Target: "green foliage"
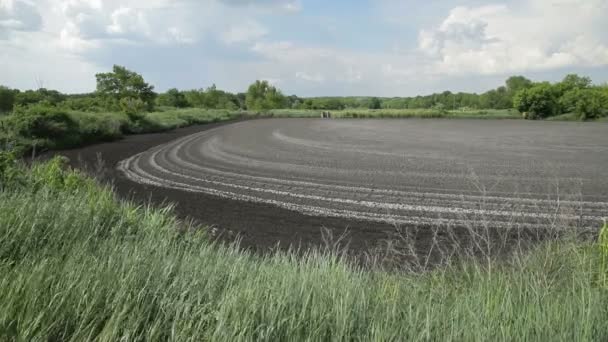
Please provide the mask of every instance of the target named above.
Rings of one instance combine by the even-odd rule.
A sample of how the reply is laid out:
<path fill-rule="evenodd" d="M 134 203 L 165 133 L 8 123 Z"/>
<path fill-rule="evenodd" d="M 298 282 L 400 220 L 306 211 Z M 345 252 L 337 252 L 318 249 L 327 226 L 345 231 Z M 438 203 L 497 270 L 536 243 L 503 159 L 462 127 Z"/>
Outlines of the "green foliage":
<path fill-rule="evenodd" d="M 15 94 L 14 105 L 17 106 L 24 107 L 37 104 L 55 106 L 65 100 L 67 96 L 55 90 L 50 90 L 43 88 L 36 90 L 27 90 L 23 92 L 16 92 Z"/>
<path fill-rule="evenodd" d="M 4 113 L 12 111 L 14 105 L 16 100 L 16 95 L 17 95 L 19 91 L 4 86 L 0 86 L 0 114 L 4 112 Z"/>
<path fill-rule="evenodd" d="M 568 74 L 561 82 L 557 84 L 557 86 L 561 94 L 563 94 L 569 91 L 577 89 L 586 89 L 591 87 L 592 81 L 589 77 L 585 77 L 574 74 Z"/>
<path fill-rule="evenodd" d="M 576 90 L 577 96 L 575 103 L 575 108 L 574 110 L 579 119 L 583 120 L 596 119 L 608 115 L 608 94 L 598 88 L 588 88 L 590 89 Z"/>
<path fill-rule="evenodd" d="M 153 92 L 154 87 L 145 82 L 142 76 L 121 66 L 114 65 L 112 72 L 106 73 L 101 73 L 96 75 L 97 83 L 97 93 L 103 97 L 120 103 L 123 107 L 122 99 L 133 99 L 138 100 L 145 104 L 146 110 L 152 110 L 154 105 L 154 100 L 157 95 Z"/>
<path fill-rule="evenodd" d="M 41 190 L 57 192 L 74 192 L 84 190 L 98 190 L 94 181 L 75 170 L 71 170 L 68 165 L 69 160 L 64 157 L 58 156 L 45 163 L 33 165 L 29 174 L 28 185 L 33 191 L 37 191 Z"/>
<path fill-rule="evenodd" d="M 238 96 L 218 89 L 213 85 L 206 89 L 192 90 L 184 92 L 187 101 L 190 106 L 208 109 L 220 109 L 235 110 L 239 108 L 244 108 L 244 98 L 241 104 Z"/>
<path fill-rule="evenodd" d="M 38 104 L 24 108 L 19 106 L 17 111 L 4 119 L 2 123 L 6 128 L 6 138 L 10 143 L 15 143 L 19 154 L 27 153 L 33 149 L 38 152 L 50 148 L 68 148 L 101 141 L 108 141 L 118 139 L 125 133 L 130 132 L 135 124 L 126 114 L 118 113 L 99 113 L 69 112 L 63 109 Z"/>
<path fill-rule="evenodd" d="M 263 111 L 273 109 L 283 108 L 285 104 L 285 98 L 281 92 L 276 87 L 272 86 L 266 81 L 258 81 L 249 86 L 246 96 L 246 105 L 248 110 Z"/>
<path fill-rule="evenodd" d="M 376 97 L 373 97 L 370 101 L 369 108 L 372 109 L 380 109 L 382 106 L 380 99 Z"/>
<path fill-rule="evenodd" d="M 39 104 L 27 107 L 20 107 L 8 118 L 7 123 L 8 128 L 16 134 L 23 137 L 40 141 L 44 145 L 49 142 L 64 140 L 69 137 L 77 131 L 77 125 L 65 111 L 46 105 Z"/>
<path fill-rule="evenodd" d="M 158 105 L 162 106 L 166 106 L 180 108 L 184 108 L 189 106 L 188 102 L 185 95 L 176 88 L 172 88 L 165 93 L 159 95 L 156 100 Z"/>
<path fill-rule="evenodd" d="M 533 82 L 530 80 L 522 76 L 512 76 L 507 79 L 505 83 L 506 83 L 506 87 L 507 91 L 510 94 L 511 100 L 515 94 L 521 90 L 526 89 L 527 89 L 533 86 Z"/>
<path fill-rule="evenodd" d="M 555 88 L 550 83 L 546 82 L 544 83 L 539 83 L 530 88 L 521 90 L 514 96 L 514 107 L 522 113 L 526 119 L 541 119 L 561 114 L 558 100 L 558 96 Z"/>
<path fill-rule="evenodd" d="M 110 99 L 105 99 L 97 94 L 93 93 L 94 94 L 88 94 L 68 95 L 67 99 L 59 104 L 58 103 L 58 107 L 68 110 L 72 111 L 87 112 L 94 112 L 98 113 L 106 111 L 116 111 L 120 110 L 117 106 L 115 101 Z"/>
<path fill-rule="evenodd" d="M 601 258 L 601 263 L 599 273 L 599 277 L 600 285 L 604 287 L 608 287 L 608 222 L 605 218 L 604 224 L 600 232 L 599 237 L 599 241 L 598 241 Z"/>
<path fill-rule="evenodd" d="M 138 121 L 142 119 L 145 115 L 145 113 L 147 106 L 145 102 L 138 98 L 125 97 L 121 98 L 119 103 L 122 112 L 124 112 L 128 116 L 130 120 L 134 121 Z"/>
<path fill-rule="evenodd" d="M 18 164 L 16 154 L 13 150 L 0 150 L 0 191 L 14 186 L 22 185 L 24 181 L 22 172 Z"/>
<path fill-rule="evenodd" d="M 215 122 L 225 121 L 246 116 L 249 114 L 236 111 L 222 110 L 181 109 L 174 109 L 161 112 L 154 112 L 147 114 L 146 119 L 154 123 L 163 130 L 167 130 L 182 127 L 199 124 L 203 124 Z"/>

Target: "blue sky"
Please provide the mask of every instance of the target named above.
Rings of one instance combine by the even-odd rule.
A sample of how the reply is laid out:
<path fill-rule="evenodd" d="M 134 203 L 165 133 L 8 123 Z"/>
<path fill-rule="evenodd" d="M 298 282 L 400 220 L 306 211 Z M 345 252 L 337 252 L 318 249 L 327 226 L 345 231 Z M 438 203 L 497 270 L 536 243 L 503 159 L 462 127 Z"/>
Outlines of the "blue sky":
<path fill-rule="evenodd" d="M 160 91 L 173 87 L 184 89 L 208 87 L 213 84 L 230 91 L 242 91 L 255 79 L 267 79 L 287 93 L 305 96 L 338 95 L 410 96 L 446 90 L 479 92 L 498 86 L 510 75 L 521 74 L 536 80 L 555 81 L 572 72 L 588 75 L 597 83 L 608 82 L 608 0 L 517 0 L 505 1 L 439 0 L 435 1 L 359 0 L 349 1 L 293 0 L 0 0 L 0 84 L 21 88 L 34 88 L 40 85 L 68 92 L 87 92 L 95 89 L 94 73 L 108 71 L 113 64 L 120 64 L 139 72 Z"/>

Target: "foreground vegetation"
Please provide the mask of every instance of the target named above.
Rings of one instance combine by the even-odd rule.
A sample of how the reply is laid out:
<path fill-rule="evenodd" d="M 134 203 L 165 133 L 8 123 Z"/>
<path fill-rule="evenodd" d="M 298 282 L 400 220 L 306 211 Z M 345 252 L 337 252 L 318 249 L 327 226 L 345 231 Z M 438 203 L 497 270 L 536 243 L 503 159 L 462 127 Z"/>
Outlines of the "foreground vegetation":
<path fill-rule="evenodd" d="M 608 339 L 608 290 L 606 286 L 606 258 L 597 245 L 572 242 L 552 242 L 531 253 L 518 255 L 508 262 L 492 260 L 469 261 L 419 274 L 386 273 L 380 270 L 364 270 L 350 264 L 338 255 L 312 252 L 300 257 L 285 252 L 263 257 L 210 242 L 203 229 L 197 229 L 175 219 L 170 208 L 156 209 L 119 201 L 112 192 L 79 173 L 65 169 L 60 159 L 26 170 L 8 152 L 0 153 L 0 288 L 0 340 L 60 340 L 64 341 L 167 340 L 177 341 L 198 340 L 230 341 L 259 340 L 468 340 L 590 341 Z"/>

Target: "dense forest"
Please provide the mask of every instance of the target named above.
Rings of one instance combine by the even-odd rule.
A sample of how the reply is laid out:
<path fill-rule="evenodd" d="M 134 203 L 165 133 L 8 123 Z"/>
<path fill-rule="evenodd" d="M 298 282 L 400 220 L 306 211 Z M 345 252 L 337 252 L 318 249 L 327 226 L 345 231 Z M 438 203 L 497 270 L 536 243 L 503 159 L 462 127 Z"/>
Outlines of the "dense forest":
<path fill-rule="evenodd" d="M 425 96 L 384 98 L 372 97 L 324 97 L 302 98 L 295 95 L 287 96 L 266 81 L 257 81 L 249 86 L 246 92 L 235 94 L 218 89 L 213 85 L 205 89 L 181 90 L 174 88 L 162 93 L 156 93 L 153 86 L 147 83 L 140 74 L 119 66 L 114 66 L 112 72 L 96 74 L 97 88 L 95 92 L 86 94 L 64 94 L 55 90 L 43 89 L 21 91 L 0 85 L 0 113 L 19 112 L 33 105 L 42 105 L 69 110 L 89 112 L 120 111 L 135 114 L 141 112 L 148 112 L 160 107 L 241 110 L 255 111 L 259 112 L 274 109 L 329 110 L 338 110 L 358 108 L 377 109 L 423 109 L 448 110 L 501 109 L 516 108 L 528 119 L 539 119 L 573 112 L 579 119 L 586 120 L 608 115 L 608 85 L 594 85 L 589 77 L 569 74 L 560 82 L 555 83 L 541 82 L 534 82 L 522 76 L 512 76 L 506 80 L 505 85 L 481 94 L 446 91 Z"/>

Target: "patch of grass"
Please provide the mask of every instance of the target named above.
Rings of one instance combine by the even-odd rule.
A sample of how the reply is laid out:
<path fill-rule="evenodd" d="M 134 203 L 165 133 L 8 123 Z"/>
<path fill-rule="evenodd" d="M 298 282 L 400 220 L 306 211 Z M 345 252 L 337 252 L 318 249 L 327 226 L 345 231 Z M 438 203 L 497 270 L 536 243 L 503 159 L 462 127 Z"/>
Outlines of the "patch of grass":
<path fill-rule="evenodd" d="M 49 149 L 72 148 L 94 143 L 120 139 L 123 135 L 157 132 L 164 131 L 191 125 L 230 120 L 249 115 L 248 113 L 222 110 L 177 109 L 148 113 L 136 116 L 118 112 L 105 112 L 97 113 L 70 111 L 50 107 L 36 106 L 25 110 L 24 113 L 14 113 L 0 119 L 0 138 L 3 143 L 8 142 L 21 154 L 29 153 L 33 150 L 39 152 Z"/>
<path fill-rule="evenodd" d="M 202 124 L 225 121 L 247 116 L 252 115 L 246 112 L 225 110 L 204 110 L 191 108 L 189 109 L 167 109 L 163 111 L 150 113 L 146 115 L 147 119 L 158 124 L 162 129 L 166 130 L 193 125 L 198 124 Z"/>
<path fill-rule="evenodd" d="M 521 114 L 517 110 L 513 109 L 488 109 L 484 110 L 478 110 L 456 111 L 449 111 L 449 117 L 454 118 L 462 118 L 485 119 L 522 119 Z"/>
<path fill-rule="evenodd" d="M 580 118 L 577 117 L 575 113 L 566 113 L 564 114 L 563 114 L 546 118 L 545 120 L 550 121 L 581 121 Z"/>
<path fill-rule="evenodd" d="M 81 340 L 94 341 L 137 340 L 211 340 L 216 341 L 339 340 L 455 340 L 459 341 L 518 340 L 542 340 L 587 341 L 608 339 L 608 291 L 597 283 L 601 260 L 597 246 L 564 242 L 552 243 L 503 263 L 470 261 L 420 274 L 400 274 L 362 270 L 336 255 L 311 252 L 300 258 L 285 252 L 263 257 L 209 242 L 204 232 L 175 219 L 170 208 L 156 209 L 118 201 L 110 189 L 101 187 L 81 174 L 63 169 L 59 160 L 27 170 L 14 165 L 26 180 L 0 191 L 0 289 L 0 340 Z"/>
<path fill-rule="evenodd" d="M 521 119 L 521 115 L 515 110 L 510 109 L 504 110 L 478 110 L 456 111 L 447 111 L 436 109 L 347 109 L 343 110 L 329 110 L 333 118 L 467 118 L 490 119 Z M 300 110 L 284 109 L 282 110 L 272 110 L 268 113 L 274 117 L 297 117 L 304 118 L 308 117 L 315 118 L 320 117 L 324 110 Z"/>

